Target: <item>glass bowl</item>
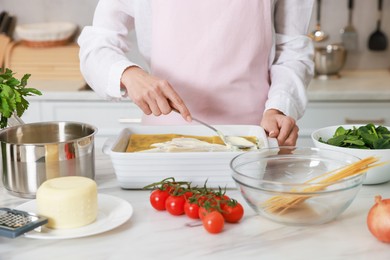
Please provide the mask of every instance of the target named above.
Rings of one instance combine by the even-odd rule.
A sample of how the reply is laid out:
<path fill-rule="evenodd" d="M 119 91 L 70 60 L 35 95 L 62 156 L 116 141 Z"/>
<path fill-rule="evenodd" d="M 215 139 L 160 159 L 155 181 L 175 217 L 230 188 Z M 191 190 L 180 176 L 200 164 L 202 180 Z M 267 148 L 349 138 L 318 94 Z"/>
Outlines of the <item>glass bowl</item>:
<path fill-rule="evenodd" d="M 352 202 L 360 189 L 365 178 L 365 173 L 332 182 L 318 183 L 321 179 L 320 175 L 358 161 L 358 157 L 345 153 L 324 149 L 305 147 L 277 147 L 275 148 L 265 148 L 258 151 L 243 153 L 233 158 L 230 164 L 233 179 L 247 203 L 259 214 L 273 221 L 290 225 L 311 225 L 327 223 L 338 217 Z"/>

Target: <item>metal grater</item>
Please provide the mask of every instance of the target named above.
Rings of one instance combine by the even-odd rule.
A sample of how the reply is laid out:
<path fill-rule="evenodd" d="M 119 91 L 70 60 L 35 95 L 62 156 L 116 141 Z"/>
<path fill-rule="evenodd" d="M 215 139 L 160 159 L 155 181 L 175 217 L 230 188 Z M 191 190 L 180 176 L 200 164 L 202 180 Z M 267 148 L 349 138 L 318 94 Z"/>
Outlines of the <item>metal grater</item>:
<path fill-rule="evenodd" d="M 47 217 L 40 216 L 36 214 L 24 211 L 6 208 L 0 208 L 0 236 L 6 236 L 4 237 L 14 238 L 39 227 L 47 223 L 48 221 Z"/>

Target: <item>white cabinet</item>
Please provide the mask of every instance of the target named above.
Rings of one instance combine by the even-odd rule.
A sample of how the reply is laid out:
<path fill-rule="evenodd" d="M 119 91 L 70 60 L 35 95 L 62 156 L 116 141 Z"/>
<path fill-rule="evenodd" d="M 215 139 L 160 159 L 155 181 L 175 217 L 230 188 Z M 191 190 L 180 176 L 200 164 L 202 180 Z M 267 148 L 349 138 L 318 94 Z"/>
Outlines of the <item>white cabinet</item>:
<path fill-rule="evenodd" d="M 328 126 L 347 124 L 363 124 L 372 123 L 380 125 L 390 125 L 390 102 L 357 102 L 309 102 L 307 109 L 304 116 L 297 123 L 300 129 L 299 134 L 298 145 L 303 146 L 313 146 L 310 135 L 316 129 Z"/>
<path fill-rule="evenodd" d="M 40 102 L 33 102 L 29 101 L 29 106 L 27 110 L 24 113 L 21 118 L 25 123 L 28 123 L 37 122 L 41 121 L 41 117 Z"/>
<path fill-rule="evenodd" d="M 69 100 L 63 101 L 39 100 L 30 101 L 30 107 L 21 118 L 27 123 L 42 121 L 73 121 L 91 124 L 99 129 L 96 136 L 96 146 L 100 149 L 108 137 L 115 137 L 122 129 L 127 127 L 130 124 L 139 123 L 143 112 L 133 103 L 129 101 L 117 102 L 112 102 L 104 100 L 100 101 L 75 101 Z"/>

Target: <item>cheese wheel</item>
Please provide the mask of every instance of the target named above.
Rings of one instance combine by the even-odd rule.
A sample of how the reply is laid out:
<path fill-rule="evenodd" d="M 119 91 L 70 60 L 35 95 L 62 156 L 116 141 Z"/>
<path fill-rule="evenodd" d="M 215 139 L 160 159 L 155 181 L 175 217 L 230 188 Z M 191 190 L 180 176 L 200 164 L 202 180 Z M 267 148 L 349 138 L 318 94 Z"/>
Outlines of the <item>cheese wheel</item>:
<path fill-rule="evenodd" d="M 97 186 L 95 181 L 86 177 L 76 176 L 54 178 L 46 181 L 38 188 L 36 195 L 37 208 L 39 214 L 47 217 L 49 221 L 48 222 L 47 227 L 55 229 L 68 229 L 75 228 L 87 225 L 96 220 L 98 210 L 97 193 Z"/>

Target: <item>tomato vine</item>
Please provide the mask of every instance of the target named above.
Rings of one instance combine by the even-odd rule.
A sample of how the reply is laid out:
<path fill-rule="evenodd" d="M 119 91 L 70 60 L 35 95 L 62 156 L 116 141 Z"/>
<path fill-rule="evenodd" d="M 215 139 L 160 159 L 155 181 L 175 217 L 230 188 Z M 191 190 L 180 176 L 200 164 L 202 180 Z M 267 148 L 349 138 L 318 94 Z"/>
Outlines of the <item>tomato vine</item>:
<path fill-rule="evenodd" d="M 151 189 L 150 200 L 152 207 L 159 211 L 166 211 L 170 214 L 176 216 L 185 215 L 192 219 L 200 219 L 205 229 L 210 233 L 220 233 L 223 229 L 225 222 L 230 223 L 238 223 L 242 218 L 244 214 L 244 207 L 236 200 L 229 197 L 226 193 L 226 188 L 219 187 L 218 190 L 212 189 L 207 186 L 207 179 L 202 187 L 193 187 L 189 181 L 177 181 L 174 177 L 169 177 L 157 182 L 152 183 L 144 187 L 144 189 Z"/>

